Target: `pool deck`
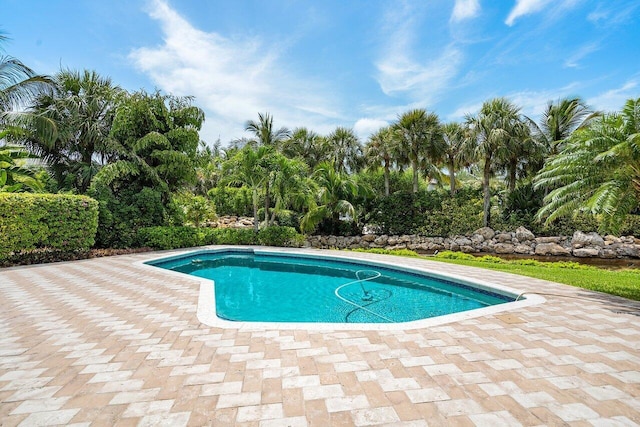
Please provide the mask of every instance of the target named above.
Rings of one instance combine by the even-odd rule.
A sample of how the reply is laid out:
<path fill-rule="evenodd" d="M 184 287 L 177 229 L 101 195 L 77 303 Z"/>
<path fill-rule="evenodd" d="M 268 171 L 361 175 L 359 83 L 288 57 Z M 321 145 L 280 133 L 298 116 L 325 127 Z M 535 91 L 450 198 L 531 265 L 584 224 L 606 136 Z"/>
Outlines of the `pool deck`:
<path fill-rule="evenodd" d="M 620 298 L 535 279 L 424 260 L 393 258 L 393 263 L 424 266 L 432 270 L 492 282 L 521 291 L 534 291 L 546 294 L 544 303 L 429 327 L 384 330 L 280 329 L 264 327 L 219 328 L 200 323 L 197 314 L 200 283 L 192 278 L 141 265 L 142 261 L 185 251 L 170 251 L 110 257 L 45 265 L 0 269 L 0 426 L 72 425 L 77 426 L 321 426 L 511 426 L 564 425 L 627 426 L 640 425 L 640 304 Z M 386 260 L 390 257 L 353 252 L 353 258 Z"/>

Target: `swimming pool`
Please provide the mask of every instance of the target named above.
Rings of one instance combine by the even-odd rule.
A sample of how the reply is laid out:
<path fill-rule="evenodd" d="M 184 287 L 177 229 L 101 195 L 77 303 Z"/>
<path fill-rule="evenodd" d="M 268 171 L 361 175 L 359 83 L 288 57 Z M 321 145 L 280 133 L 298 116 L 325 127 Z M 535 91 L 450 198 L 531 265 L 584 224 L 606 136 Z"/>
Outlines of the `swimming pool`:
<path fill-rule="evenodd" d="M 240 322 L 325 323 L 338 324 L 381 324 L 410 322 L 512 302 L 518 295 L 490 288 L 481 287 L 430 275 L 425 272 L 365 261 L 300 254 L 228 249 L 213 251 L 201 251 L 149 262 L 151 265 L 213 281 L 215 312 L 216 317 L 229 321 Z"/>

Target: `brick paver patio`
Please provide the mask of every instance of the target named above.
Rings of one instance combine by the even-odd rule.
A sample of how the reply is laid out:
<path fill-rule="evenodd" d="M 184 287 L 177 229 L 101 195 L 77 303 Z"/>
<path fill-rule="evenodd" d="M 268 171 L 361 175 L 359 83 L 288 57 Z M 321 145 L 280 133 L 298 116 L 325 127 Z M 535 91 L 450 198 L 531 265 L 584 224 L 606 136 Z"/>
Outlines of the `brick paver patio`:
<path fill-rule="evenodd" d="M 403 260 L 437 270 L 490 281 L 520 290 L 564 295 L 547 297 L 543 304 L 427 328 L 407 330 L 346 330 L 213 328 L 198 322 L 197 313 L 199 282 L 140 265 L 139 261 L 166 254 L 147 253 L 0 270 L 0 425 L 5 426 L 73 425 L 78 426 L 230 425 L 239 426 L 433 426 L 444 425 L 469 426 L 567 425 L 623 426 L 640 425 L 640 305 L 627 300 L 534 279 L 421 260 Z M 353 253 L 353 258 L 385 259 L 378 255 Z"/>

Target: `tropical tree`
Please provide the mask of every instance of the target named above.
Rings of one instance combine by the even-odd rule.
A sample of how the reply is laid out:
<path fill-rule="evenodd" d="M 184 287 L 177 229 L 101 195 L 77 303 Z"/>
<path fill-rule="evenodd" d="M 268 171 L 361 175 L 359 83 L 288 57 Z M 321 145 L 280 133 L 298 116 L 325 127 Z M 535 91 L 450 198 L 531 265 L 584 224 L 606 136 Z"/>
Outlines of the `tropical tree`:
<path fill-rule="evenodd" d="M 273 147 L 264 145 L 255 148 L 249 145 L 240 150 L 223 164 L 223 171 L 225 175 L 221 182 L 223 185 L 245 186 L 251 190 L 252 196 L 254 224 L 254 229 L 257 233 L 259 227 L 258 207 L 260 194 L 264 189 L 270 177 L 271 165 L 271 161 L 270 157 L 274 151 Z"/>
<path fill-rule="evenodd" d="M 20 139 L 23 135 L 23 127 L 37 128 L 41 134 L 45 134 L 50 138 L 55 135 L 55 125 L 50 121 L 25 111 L 26 107 L 37 97 L 51 90 L 53 84 L 50 77 L 39 75 L 16 58 L 0 55 L 0 130 L 3 134 L 2 138 L 9 139 Z M 8 38 L 0 33 L 0 43 L 5 42 Z"/>
<path fill-rule="evenodd" d="M 491 197 L 490 190 L 490 180 L 500 156 L 505 157 L 504 153 L 508 151 L 508 143 L 518 137 L 518 131 L 520 127 L 520 109 L 505 98 L 497 98 L 484 102 L 478 116 L 466 116 L 466 123 L 470 130 L 471 136 L 468 141 L 468 148 L 474 153 L 474 157 L 481 162 L 483 173 L 483 226 L 489 226 L 490 222 Z"/>
<path fill-rule="evenodd" d="M 576 97 L 574 98 L 564 98 L 554 102 L 550 101 L 542 114 L 539 124 L 528 118 L 526 119 L 532 130 L 534 136 L 546 147 L 548 156 L 554 156 L 560 152 L 564 146 L 564 142 L 570 137 L 573 132 L 586 126 L 591 119 L 601 114 L 592 111 L 581 98 Z"/>
<path fill-rule="evenodd" d="M 352 203 L 363 190 L 354 176 L 336 170 L 331 162 L 322 162 L 312 175 L 312 179 L 316 184 L 318 189 L 315 202 L 301 221 L 300 226 L 301 231 L 306 232 L 312 231 L 322 222 L 326 220 L 329 224 L 329 230 L 333 232 L 339 230 L 340 216 L 344 215 L 355 220 L 357 218 L 355 208 Z"/>
<path fill-rule="evenodd" d="M 535 182 L 537 187 L 555 188 L 544 199 L 545 205 L 537 214 L 538 219 L 545 219 L 547 224 L 560 217 L 573 215 L 581 211 L 586 211 L 600 216 L 603 231 L 617 231 L 628 214 L 640 207 L 640 98 L 628 100 L 620 113 L 606 114 L 592 120 L 586 127 L 576 130 L 567 140 L 564 149 L 555 157 L 550 159 L 536 178 Z"/>
<path fill-rule="evenodd" d="M 369 140 L 365 147 L 364 153 L 367 164 L 376 167 L 382 165 L 383 169 L 384 183 L 384 195 L 389 197 L 390 191 L 390 173 L 394 158 L 396 147 L 396 141 L 394 132 L 392 128 L 387 126 L 380 129 L 370 136 Z"/>
<path fill-rule="evenodd" d="M 252 138 L 248 140 L 253 144 L 268 146 L 274 146 L 275 148 L 279 148 L 280 144 L 291 136 L 290 130 L 284 127 L 278 129 L 274 129 L 273 124 L 273 117 L 268 113 L 263 114 L 259 112 L 258 117 L 258 121 L 251 120 L 246 122 L 245 126 L 245 130 L 252 134 Z"/>
<path fill-rule="evenodd" d="M 280 153 L 276 153 L 271 161 L 272 168 L 270 176 L 271 182 L 271 188 L 274 200 L 274 207 L 269 223 L 274 223 L 277 214 L 289 212 L 293 210 L 300 212 L 306 211 L 314 202 L 314 195 L 317 191 L 315 183 L 309 176 L 309 167 L 302 159 L 298 158 L 290 159 Z"/>
<path fill-rule="evenodd" d="M 451 122 L 442 126 L 442 132 L 444 147 L 442 158 L 443 162 L 447 169 L 449 177 L 450 193 L 453 197 L 456 192 L 456 172 L 469 163 L 469 156 L 465 149 L 466 127 L 456 122 Z"/>
<path fill-rule="evenodd" d="M 26 190 L 35 191 L 41 191 L 43 186 L 38 178 L 36 169 L 30 167 L 25 163 L 27 159 L 35 158 L 21 146 L 4 145 L 0 147 L 0 192 L 17 192 Z M 0 132 L 0 141 L 4 136 L 4 132 Z"/>
<path fill-rule="evenodd" d="M 501 149 L 497 151 L 496 168 L 499 171 L 504 172 L 507 186 L 510 193 L 515 190 L 518 179 L 526 177 L 537 173 L 544 157 L 546 150 L 544 146 L 537 140 L 531 136 L 530 129 L 523 120 L 515 120 L 512 124 L 509 136 L 504 145 Z"/>
<path fill-rule="evenodd" d="M 353 129 L 342 127 L 337 127 L 332 133 L 327 136 L 326 140 L 329 160 L 333 163 L 335 170 L 339 172 L 354 172 L 358 170 L 361 163 L 362 153 L 362 147 L 358 138 Z"/>
<path fill-rule="evenodd" d="M 290 138 L 284 141 L 281 147 L 281 152 L 290 158 L 298 157 L 303 159 L 313 170 L 319 163 L 328 159 L 328 145 L 325 138 L 306 128 L 302 127 L 294 129 Z"/>
<path fill-rule="evenodd" d="M 415 194 L 418 190 L 418 179 L 421 170 L 426 170 L 431 166 L 439 161 L 444 150 L 442 131 L 438 116 L 434 113 L 429 113 L 423 109 L 413 109 L 401 115 L 393 127 L 398 139 L 398 149 L 400 153 L 399 159 L 406 158 L 412 168 L 413 176 L 413 191 Z"/>
<path fill-rule="evenodd" d="M 49 93 L 39 94 L 30 110 L 35 115 L 48 119 L 55 124 L 57 132 L 53 134 L 44 134 L 37 129 L 30 129 L 23 141 L 26 147 L 45 161 L 57 182 L 59 189 L 76 191 L 84 194 L 89 187 L 93 178 L 101 167 L 107 162 L 110 151 L 110 143 L 109 136 L 114 115 L 116 102 L 122 91 L 107 78 L 103 78 L 93 71 L 86 70 L 82 72 L 67 70 L 62 70 L 52 78 L 56 89 Z"/>

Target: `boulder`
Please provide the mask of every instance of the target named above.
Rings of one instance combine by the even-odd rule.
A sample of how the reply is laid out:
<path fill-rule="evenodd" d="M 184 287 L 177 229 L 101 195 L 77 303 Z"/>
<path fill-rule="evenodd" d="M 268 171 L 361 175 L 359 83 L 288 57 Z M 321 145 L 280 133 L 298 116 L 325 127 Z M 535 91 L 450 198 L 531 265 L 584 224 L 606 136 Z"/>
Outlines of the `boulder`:
<path fill-rule="evenodd" d="M 617 256 L 622 257 L 636 258 L 640 258 L 640 246 L 631 244 L 623 243 L 616 250 Z"/>
<path fill-rule="evenodd" d="M 495 235 L 495 231 L 489 227 L 484 227 L 474 231 L 474 233 L 472 234 L 482 236 L 484 240 L 491 240 Z"/>
<path fill-rule="evenodd" d="M 522 242 L 531 241 L 535 239 L 535 235 L 529 230 L 522 226 L 516 229 L 515 234 L 515 238 L 520 242 Z"/>
<path fill-rule="evenodd" d="M 381 246 L 386 246 L 388 242 L 389 237 L 386 235 L 382 235 L 378 237 L 374 240 L 374 242 L 375 244 Z"/>
<path fill-rule="evenodd" d="M 535 238 L 536 243 L 559 243 L 563 240 L 564 240 L 562 237 L 552 236 L 548 237 L 539 237 Z"/>
<path fill-rule="evenodd" d="M 517 244 L 514 249 L 515 253 L 520 254 L 532 254 L 534 253 L 534 249 L 530 246 L 525 244 Z"/>
<path fill-rule="evenodd" d="M 578 257 L 584 258 L 587 257 L 598 257 L 600 254 L 601 249 L 600 248 L 592 247 L 587 247 L 583 248 L 577 248 L 573 250 L 573 256 Z"/>
<path fill-rule="evenodd" d="M 556 256 L 561 255 L 571 255 L 571 252 L 566 248 L 556 243 L 540 243 L 536 245 L 535 254 L 544 256 L 548 255 L 552 255 Z"/>
<path fill-rule="evenodd" d="M 376 235 L 372 234 L 369 234 L 362 236 L 362 241 L 367 242 L 372 242 L 376 240 Z"/>
<path fill-rule="evenodd" d="M 507 243 L 496 243 L 494 247 L 494 252 L 497 254 L 511 254 L 515 253 L 515 247 L 513 244 Z"/>
<path fill-rule="evenodd" d="M 573 248 L 592 247 L 604 247 L 604 240 L 597 232 L 584 233 L 581 231 L 576 231 L 573 235 L 571 242 Z"/>
<path fill-rule="evenodd" d="M 511 243 L 513 238 L 511 233 L 509 232 L 504 232 L 496 235 L 494 238 L 498 243 Z"/>
<path fill-rule="evenodd" d="M 468 246 L 472 245 L 472 241 L 468 238 L 464 236 L 456 236 L 453 241 L 456 245 L 461 246 Z"/>

